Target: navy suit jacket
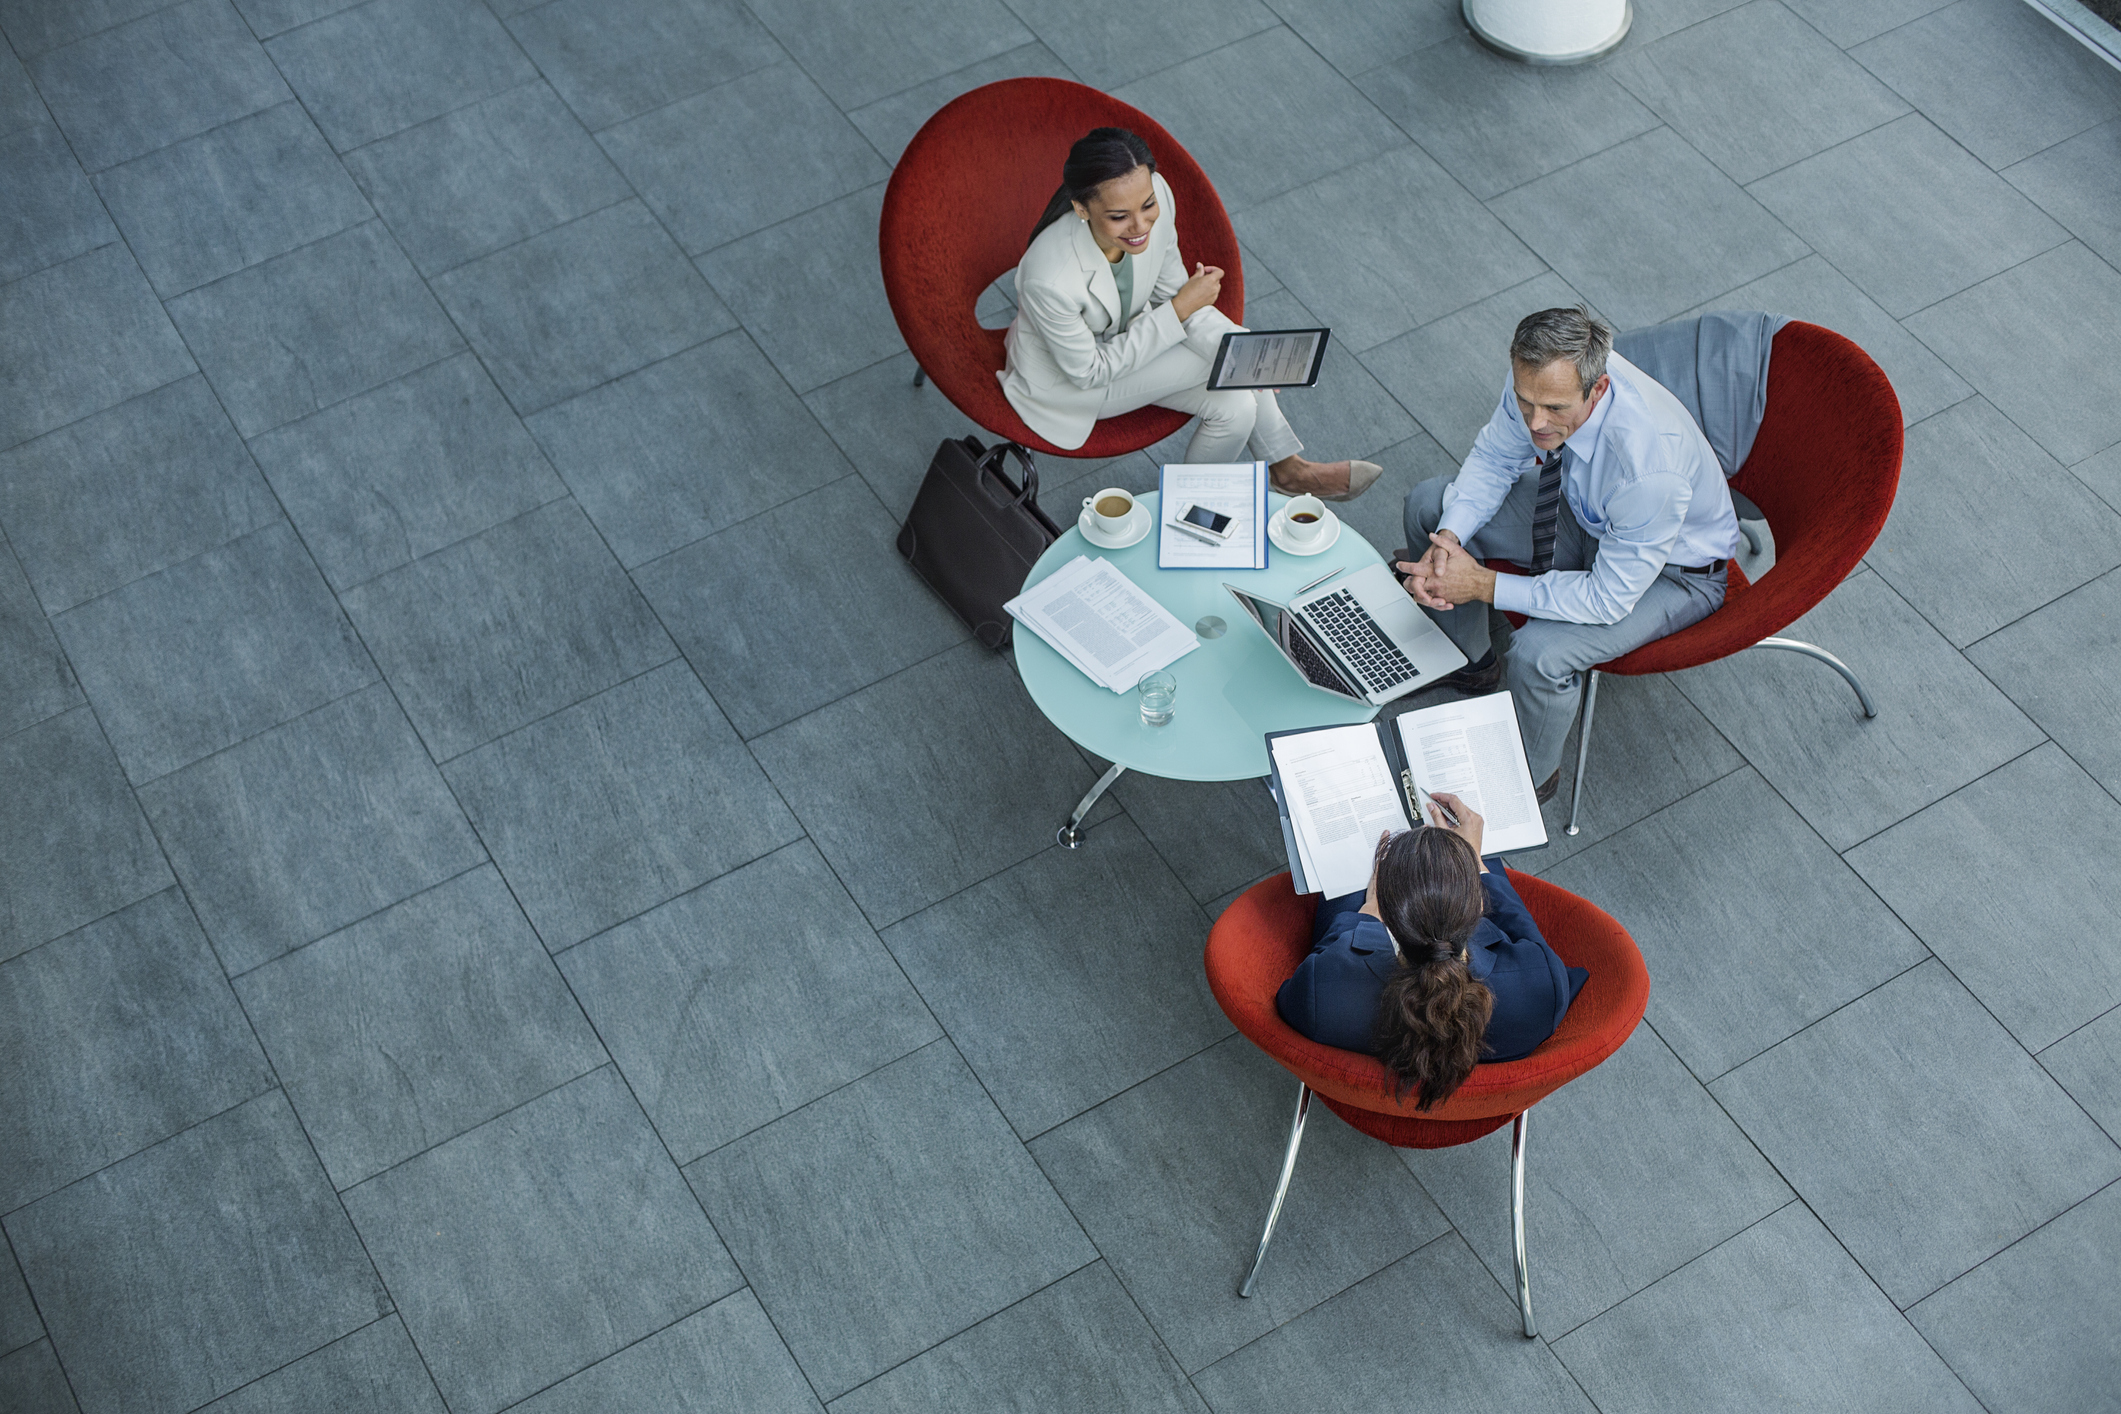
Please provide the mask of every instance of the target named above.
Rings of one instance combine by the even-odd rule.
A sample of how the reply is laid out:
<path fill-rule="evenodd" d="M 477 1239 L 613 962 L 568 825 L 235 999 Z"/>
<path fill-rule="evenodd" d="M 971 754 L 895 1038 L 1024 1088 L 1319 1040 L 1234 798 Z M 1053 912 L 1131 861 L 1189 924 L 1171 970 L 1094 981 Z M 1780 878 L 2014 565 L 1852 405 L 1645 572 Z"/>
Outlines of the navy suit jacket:
<path fill-rule="evenodd" d="M 1481 1060 L 1502 1061 L 1523 1058 L 1554 1033 L 1589 973 L 1566 965 L 1548 944 L 1506 876 L 1500 859 L 1490 859 L 1481 877 L 1488 904 L 1468 947 L 1469 972 L 1488 986 L 1495 999 Z M 1314 918 L 1312 950 L 1277 994 L 1277 1009 L 1285 1022 L 1312 1041 L 1344 1049 L 1372 1053 L 1374 1026 L 1384 985 L 1396 970 L 1399 961 L 1388 931 L 1380 921 L 1360 912 L 1365 892 L 1320 901 Z"/>

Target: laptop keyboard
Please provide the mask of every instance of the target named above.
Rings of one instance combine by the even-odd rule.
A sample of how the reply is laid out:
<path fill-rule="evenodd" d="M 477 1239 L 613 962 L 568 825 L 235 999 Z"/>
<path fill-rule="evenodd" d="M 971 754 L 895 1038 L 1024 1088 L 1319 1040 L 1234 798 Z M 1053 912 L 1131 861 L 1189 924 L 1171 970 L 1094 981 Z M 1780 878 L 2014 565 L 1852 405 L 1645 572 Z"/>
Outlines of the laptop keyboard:
<path fill-rule="evenodd" d="M 1350 592 L 1344 589 L 1303 606 L 1303 615 L 1336 649 L 1370 691 L 1378 691 L 1412 679 L 1418 674 L 1406 656 L 1387 638 Z"/>

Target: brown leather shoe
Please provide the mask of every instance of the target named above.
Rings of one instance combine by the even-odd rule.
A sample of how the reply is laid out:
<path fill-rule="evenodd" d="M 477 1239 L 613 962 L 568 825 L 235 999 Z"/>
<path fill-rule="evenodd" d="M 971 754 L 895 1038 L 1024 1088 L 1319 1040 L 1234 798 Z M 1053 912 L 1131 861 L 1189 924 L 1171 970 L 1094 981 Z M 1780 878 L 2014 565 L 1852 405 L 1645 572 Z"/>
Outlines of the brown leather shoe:
<path fill-rule="evenodd" d="M 1558 794 L 1562 773 L 1558 768 L 1555 773 L 1543 784 L 1537 788 L 1536 797 L 1538 803 L 1545 804 L 1554 798 Z"/>

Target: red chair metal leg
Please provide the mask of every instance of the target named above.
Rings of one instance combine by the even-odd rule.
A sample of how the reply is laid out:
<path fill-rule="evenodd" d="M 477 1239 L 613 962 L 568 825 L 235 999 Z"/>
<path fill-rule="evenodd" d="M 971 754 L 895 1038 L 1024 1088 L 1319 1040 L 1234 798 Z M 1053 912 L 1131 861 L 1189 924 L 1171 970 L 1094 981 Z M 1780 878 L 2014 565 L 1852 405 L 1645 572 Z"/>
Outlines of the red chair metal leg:
<path fill-rule="evenodd" d="M 1253 1262 L 1239 1289 L 1240 1298 L 1248 1298 L 1262 1266 L 1292 1179 L 1313 1092 L 1307 1084 L 1301 1082 L 1290 1137 L 1277 1184 Z"/>

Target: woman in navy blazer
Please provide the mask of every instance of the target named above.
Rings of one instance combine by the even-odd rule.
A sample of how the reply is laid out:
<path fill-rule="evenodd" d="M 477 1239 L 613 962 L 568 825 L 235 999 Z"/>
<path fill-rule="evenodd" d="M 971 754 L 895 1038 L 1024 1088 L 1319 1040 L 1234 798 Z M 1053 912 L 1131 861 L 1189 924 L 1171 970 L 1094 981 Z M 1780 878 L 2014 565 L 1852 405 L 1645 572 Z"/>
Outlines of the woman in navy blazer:
<path fill-rule="evenodd" d="M 1566 965 L 1545 940 L 1497 861 L 1480 859 L 1481 818 L 1454 796 L 1435 797 L 1460 820 L 1455 830 L 1441 822 L 1381 839 L 1368 891 L 1321 901 L 1314 917 L 1312 950 L 1277 994 L 1277 1010 L 1291 1027 L 1321 1044 L 1378 1054 L 1427 1109 L 1457 1089 L 1478 1062 L 1521 1059 L 1554 1033 L 1588 973 Z"/>

